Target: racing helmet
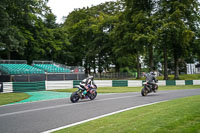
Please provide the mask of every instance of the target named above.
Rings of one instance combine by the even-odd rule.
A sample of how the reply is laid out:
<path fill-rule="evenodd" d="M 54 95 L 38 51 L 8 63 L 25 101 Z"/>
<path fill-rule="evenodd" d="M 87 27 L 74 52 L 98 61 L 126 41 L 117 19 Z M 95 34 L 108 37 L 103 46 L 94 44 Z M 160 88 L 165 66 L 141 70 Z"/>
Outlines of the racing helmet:
<path fill-rule="evenodd" d="M 154 72 L 150 72 L 150 75 L 155 76 L 156 74 Z"/>

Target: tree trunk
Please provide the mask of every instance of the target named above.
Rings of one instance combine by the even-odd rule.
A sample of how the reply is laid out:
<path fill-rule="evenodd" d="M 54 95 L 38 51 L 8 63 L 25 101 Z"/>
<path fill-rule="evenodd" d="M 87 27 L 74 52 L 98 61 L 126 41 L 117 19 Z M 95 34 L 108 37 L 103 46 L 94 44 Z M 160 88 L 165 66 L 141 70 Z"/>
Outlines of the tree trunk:
<path fill-rule="evenodd" d="M 163 50 L 164 54 L 164 80 L 168 80 L 168 69 L 167 71 L 168 67 L 168 62 L 167 64 L 168 60 L 167 62 L 168 58 L 167 57 L 167 50 L 166 45 Z"/>
<path fill-rule="evenodd" d="M 89 63 L 88 69 L 88 73 L 91 74 L 91 64 Z"/>
<path fill-rule="evenodd" d="M 7 53 L 7 59 L 10 60 L 11 58 L 11 52 L 9 50 Z"/>
<path fill-rule="evenodd" d="M 85 74 L 88 74 L 88 66 L 87 68 L 88 64 L 87 58 L 86 58 L 84 66 L 85 68 Z"/>
<path fill-rule="evenodd" d="M 154 64 L 153 61 L 153 45 L 151 43 L 149 46 L 149 71 L 153 71 Z"/>
<path fill-rule="evenodd" d="M 100 80 L 101 78 L 102 71 L 101 66 L 101 59 L 99 54 L 98 61 L 98 71 L 100 75 Z"/>
<path fill-rule="evenodd" d="M 139 53 L 137 51 L 137 79 L 140 79 L 140 64 L 139 57 Z"/>
<path fill-rule="evenodd" d="M 96 66 L 95 57 L 94 57 L 91 62 L 92 62 L 92 67 L 94 71 L 94 74 L 96 74 Z"/>
<path fill-rule="evenodd" d="M 120 72 L 120 67 L 118 63 L 116 63 L 115 66 L 115 70 L 116 74 L 118 72 Z"/>
<path fill-rule="evenodd" d="M 96 68 L 95 59 L 93 63 L 94 74 L 96 74 Z"/>
<path fill-rule="evenodd" d="M 175 74 L 174 79 L 179 79 L 179 69 L 178 62 L 178 58 L 176 53 L 174 53 L 174 66 Z"/>

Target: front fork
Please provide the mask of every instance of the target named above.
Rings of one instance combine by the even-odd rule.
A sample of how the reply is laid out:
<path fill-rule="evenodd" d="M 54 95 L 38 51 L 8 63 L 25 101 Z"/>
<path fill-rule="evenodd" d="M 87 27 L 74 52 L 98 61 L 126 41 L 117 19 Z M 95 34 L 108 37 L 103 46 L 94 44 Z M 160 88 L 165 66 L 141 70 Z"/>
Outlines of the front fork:
<path fill-rule="evenodd" d="M 148 92 L 148 94 L 151 90 L 151 88 L 150 88 L 146 85 L 143 87 L 146 88 Z"/>
<path fill-rule="evenodd" d="M 80 98 L 81 98 L 85 97 L 82 95 L 82 92 L 84 91 L 81 90 L 77 91 L 77 93 L 78 94 Z"/>

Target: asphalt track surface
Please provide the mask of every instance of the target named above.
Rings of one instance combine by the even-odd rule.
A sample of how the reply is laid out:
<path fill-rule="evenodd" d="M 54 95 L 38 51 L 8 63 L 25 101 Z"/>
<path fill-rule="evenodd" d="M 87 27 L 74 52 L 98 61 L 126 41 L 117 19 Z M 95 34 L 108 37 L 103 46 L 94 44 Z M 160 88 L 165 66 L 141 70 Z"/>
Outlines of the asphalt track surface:
<path fill-rule="evenodd" d="M 112 94 L 98 95 L 96 99 L 92 101 L 86 99 L 74 104 L 70 102 L 69 98 L 64 99 L 60 99 L 45 101 L 35 102 L 29 103 L 0 106 L 0 133 L 35 133 L 42 132 L 57 128 L 96 117 L 106 114 L 125 109 L 136 106 L 162 101 L 168 100 L 195 95 L 200 95 L 200 89 L 192 89 L 188 90 L 179 90 L 163 91 L 159 91 L 156 93 L 152 93 L 143 98 L 139 92 L 128 93 Z"/>

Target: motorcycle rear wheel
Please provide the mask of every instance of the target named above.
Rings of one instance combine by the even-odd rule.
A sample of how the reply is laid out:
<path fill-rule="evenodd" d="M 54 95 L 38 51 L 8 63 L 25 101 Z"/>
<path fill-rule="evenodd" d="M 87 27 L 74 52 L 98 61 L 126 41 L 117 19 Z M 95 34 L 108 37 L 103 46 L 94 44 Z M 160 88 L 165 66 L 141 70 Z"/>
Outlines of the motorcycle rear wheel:
<path fill-rule="evenodd" d="M 78 92 L 73 92 L 71 95 L 70 99 L 72 103 L 74 103 L 78 102 L 80 98 L 78 94 L 76 93 Z"/>
<path fill-rule="evenodd" d="M 142 88 L 141 93 L 142 96 L 146 96 L 148 93 L 146 89 L 144 88 Z"/>

